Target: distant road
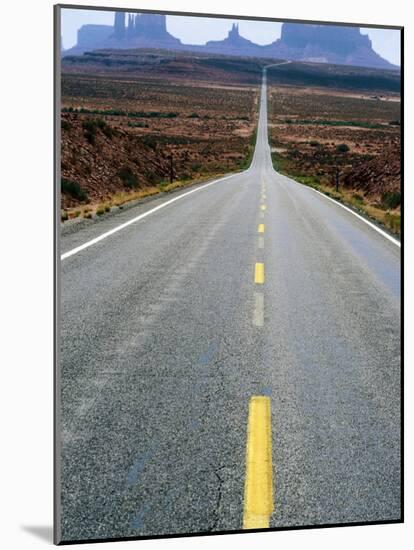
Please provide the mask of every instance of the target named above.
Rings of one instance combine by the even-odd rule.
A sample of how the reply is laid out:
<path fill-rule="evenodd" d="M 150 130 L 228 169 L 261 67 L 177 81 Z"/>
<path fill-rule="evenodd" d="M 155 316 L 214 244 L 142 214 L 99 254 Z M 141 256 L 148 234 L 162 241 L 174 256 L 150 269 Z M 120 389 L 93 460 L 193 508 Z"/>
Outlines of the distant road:
<path fill-rule="evenodd" d="M 250 169 L 233 177 L 150 201 L 61 238 L 61 267 L 62 539 L 69 540 L 242 529 L 247 516 L 245 485 L 250 472 L 246 466 L 247 423 L 252 449 L 271 436 L 270 468 L 265 477 L 274 512 L 262 512 L 271 527 L 400 519 L 400 249 L 397 243 L 336 203 L 272 170 L 267 130 L 266 79 L 264 75 L 256 150 Z M 256 413 L 248 408 L 253 396 L 259 396 Z M 254 472 L 249 479 L 254 489 Z"/>

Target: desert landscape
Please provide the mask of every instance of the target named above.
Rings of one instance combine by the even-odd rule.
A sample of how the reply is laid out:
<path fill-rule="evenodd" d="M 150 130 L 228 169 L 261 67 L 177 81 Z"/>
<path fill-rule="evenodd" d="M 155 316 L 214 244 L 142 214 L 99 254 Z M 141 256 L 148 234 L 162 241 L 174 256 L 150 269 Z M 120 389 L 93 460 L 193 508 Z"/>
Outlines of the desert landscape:
<path fill-rule="evenodd" d="M 62 219 L 100 214 L 131 200 L 230 172 L 247 168 L 253 149 L 258 105 L 259 88 L 255 81 L 260 75 L 260 68 L 256 66 L 252 85 L 249 73 L 238 70 L 236 62 L 233 78 L 220 65 L 220 59 L 215 67 L 212 59 L 206 58 L 200 63 L 193 59 L 137 53 L 127 55 L 123 52 L 119 56 L 109 55 L 115 64 L 101 66 L 94 61 L 81 64 L 76 58 L 66 63 L 62 83 Z M 122 61 L 126 57 L 133 61 L 132 70 L 129 63 L 127 75 Z"/>
<path fill-rule="evenodd" d="M 261 44 L 264 26 L 258 21 L 220 21 L 227 27 L 217 41 L 203 18 L 107 10 L 106 19 L 79 12 L 77 42 L 69 38 L 73 14 L 63 10 L 60 65 L 56 81 L 61 131 L 56 135 L 59 228 L 60 267 L 56 269 L 57 334 L 55 543 L 73 543 L 188 535 L 402 522 L 401 437 L 401 216 L 403 212 L 401 180 L 401 74 L 398 59 L 401 31 L 376 28 L 393 47 L 393 55 L 380 56 L 365 29 L 347 25 L 281 23 L 268 44 Z M 183 38 L 182 31 L 192 31 L 188 44 Z M 199 41 L 206 30 L 206 44 L 191 45 Z"/>
<path fill-rule="evenodd" d="M 269 90 L 269 131 L 275 168 L 302 183 L 312 186 L 336 199 L 346 203 L 383 224 L 396 233 L 400 233 L 401 181 L 401 140 L 400 123 L 401 113 L 400 98 L 391 81 L 372 84 L 362 81 L 352 86 L 344 80 L 341 88 L 314 86 L 294 86 L 274 84 Z"/>
<path fill-rule="evenodd" d="M 257 121 L 259 86 L 262 70 L 269 62 L 264 59 L 240 58 L 206 54 L 191 54 L 148 49 L 144 50 L 105 50 L 64 57 L 62 67 L 62 221 L 74 218 L 99 216 L 130 201 L 244 169 L 249 165 L 254 146 Z M 269 68 L 269 132 L 275 169 L 348 204 L 384 225 L 395 233 L 400 232 L 400 115 L 399 72 L 384 70 L 294 62 Z"/>

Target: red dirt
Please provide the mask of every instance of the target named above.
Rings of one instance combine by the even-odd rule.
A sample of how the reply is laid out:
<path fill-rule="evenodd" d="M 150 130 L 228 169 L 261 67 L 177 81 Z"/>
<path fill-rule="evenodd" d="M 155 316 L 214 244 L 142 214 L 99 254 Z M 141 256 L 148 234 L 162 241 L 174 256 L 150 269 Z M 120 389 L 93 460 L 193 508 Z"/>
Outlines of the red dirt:
<path fill-rule="evenodd" d="M 371 160 L 360 165 L 354 168 L 343 176 L 342 182 L 345 187 L 358 189 L 373 197 L 375 195 L 380 196 L 386 192 L 399 192 L 401 183 L 401 164 L 399 151 L 392 149 L 385 149 L 382 153 Z"/>

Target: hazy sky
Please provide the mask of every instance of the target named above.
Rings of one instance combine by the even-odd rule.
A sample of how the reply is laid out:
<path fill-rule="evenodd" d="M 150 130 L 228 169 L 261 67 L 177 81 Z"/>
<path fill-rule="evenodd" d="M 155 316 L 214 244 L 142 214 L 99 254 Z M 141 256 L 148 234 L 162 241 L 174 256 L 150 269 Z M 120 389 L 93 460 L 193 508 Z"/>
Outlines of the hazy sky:
<path fill-rule="evenodd" d="M 177 16 L 167 16 L 167 28 L 169 32 L 187 44 L 203 44 L 209 40 L 219 40 L 225 38 L 233 22 L 238 22 L 241 35 L 258 44 L 268 44 L 280 37 L 281 23 L 253 21 L 241 21 L 226 19 Z M 62 27 L 63 47 L 66 49 L 71 47 L 76 43 L 77 31 L 82 24 L 113 24 L 114 12 L 86 10 L 62 9 Z M 400 44 L 399 31 L 384 29 L 361 28 L 362 34 L 368 34 L 372 42 L 374 50 L 386 59 L 395 64 L 400 65 Z"/>

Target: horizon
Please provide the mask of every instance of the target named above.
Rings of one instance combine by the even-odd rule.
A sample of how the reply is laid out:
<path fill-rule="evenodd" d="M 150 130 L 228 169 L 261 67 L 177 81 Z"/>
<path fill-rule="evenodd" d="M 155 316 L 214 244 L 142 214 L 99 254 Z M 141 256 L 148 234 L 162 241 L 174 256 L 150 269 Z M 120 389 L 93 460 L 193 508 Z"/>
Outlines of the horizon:
<path fill-rule="evenodd" d="M 215 17 L 179 16 L 166 14 L 167 31 L 181 40 L 183 44 L 194 45 L 202 45 L 211 40 L 221 40 L 225 38 L 234 23 L 238 24 L 240 35 L 249 40 L 259 45 L 267 45 L 280 38 L 282 22 L 277 22 L 233 19 L 224 19 Z M 90 10 L 62 8 L 61 29 L 63 49 L 69 49 L 77 43 L 77 32 L 85 24 L 108 25 L 113 25 L 115 10 Z M 371 41 L 374 51 L 388 61 L 400 67 L 400 31 L 392 29 L 359 27 L 361 34 L 368 35 Z M 139 13 L 137 10 L 125 13 Z M 345 26 L 338 22 L 337 26 Z M 314 24 L 310 22 L 305 24 Z"/>

